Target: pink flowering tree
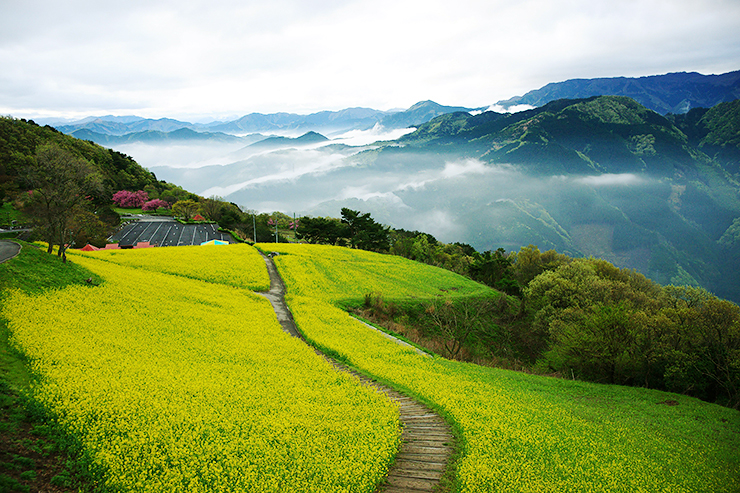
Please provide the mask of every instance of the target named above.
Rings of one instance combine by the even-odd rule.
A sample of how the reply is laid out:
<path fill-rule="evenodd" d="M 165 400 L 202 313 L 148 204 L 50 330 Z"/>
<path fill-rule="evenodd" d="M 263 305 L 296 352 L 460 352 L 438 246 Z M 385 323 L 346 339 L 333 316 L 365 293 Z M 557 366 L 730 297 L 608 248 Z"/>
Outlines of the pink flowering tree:
<path fill-rule="evenodd" d="M 154 199 L 146 202 L 141 206 L 142 211 L 155 211 L 159 208 L 163 208 L 170 209 L 170 203 L 166 201 L 159 199 Z"/>
<path fill-rule="evenodd" d="M 148 199 L 148 193 L 142 190 L 135 192 L 133 192 L 122 190 L 113 194 L 112 201 L 120 207 L 125 208 L 141 208 Z"/>

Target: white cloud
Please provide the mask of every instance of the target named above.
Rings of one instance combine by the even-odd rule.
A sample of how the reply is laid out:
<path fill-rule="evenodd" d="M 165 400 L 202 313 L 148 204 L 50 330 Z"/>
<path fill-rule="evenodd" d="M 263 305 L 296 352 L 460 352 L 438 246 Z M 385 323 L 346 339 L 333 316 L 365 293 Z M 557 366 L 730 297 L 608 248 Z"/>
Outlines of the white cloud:
<path fill-rule="evenodd" d="M 138 114 L 149 117 L 288 111 L 303 113 L 360 106 L 384 109 L 409 106 L 424 98 L 447 104 L 481 107 L 552 82 L 579 77 L 630 76 L 651 75 L 674 71 L 724 72 L 740 69 L 740 3 L 735 0 L 635 0 L 509 1 L 497 0 L 384 0 L 368 1 L 234 0 L 136 0 L 125 2 L 32 0 L 4 3 L 0 10 L 0 113 L 21 116 L 83 116 L 89 114 Z"/>
<path fill-rule="evenodd" d="M 398 129 L 387 129 L 377 123 L 372 129 L 366 130 L 352 130 L 333 137 L 331 141 L 324 143 L 326 145 L 339 143 L 351 146 L 362 146 L 374 143 L 380 141 L 395 140 L 416 130 L 414 127 Z"/>
<path fill-rule="evenodd" d="M 514 105 L 506 107 L 501 105 L 495 104 L 488 107 L 485 111 L 490 111 L 500 113 L 515 113 L 532 109 L 535 107 L 526 104 Z"/>
<path fill-rule="evenodd" d="M 582 177 L 576 180 L 577 181 L 592 186 L 626 186 L 644 183 L 644 178 L 630 173 L 624 174 L 606 174 Z"/>

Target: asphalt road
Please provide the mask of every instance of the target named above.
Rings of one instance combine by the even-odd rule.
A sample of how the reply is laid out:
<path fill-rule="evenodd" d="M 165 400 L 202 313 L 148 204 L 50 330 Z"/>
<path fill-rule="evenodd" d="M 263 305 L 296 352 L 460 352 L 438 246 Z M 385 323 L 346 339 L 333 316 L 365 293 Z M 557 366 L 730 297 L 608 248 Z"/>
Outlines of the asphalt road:
<path fill-rule="evenodd" d="M 158 221 L 139 221 L 128 224 L 112 237 L 111 241 L 116 242 L 120 245 L 133 245 L 139 242 L 147 242 L 159 246 L 171 246 L 198 245 L 203 242 L 216 239 L 233 243 L 234 241 L 231 235 L 219 232 L 216 224 L 203 224 L 183 225 L 178 222 L 157 220 Z"/>
<path fill-rule="evenodd" d="M 0 240 L 0 263 L 1 263 L 16 256 L 20 252 L 21 248 L 20 244 L 7 240 Z"/>

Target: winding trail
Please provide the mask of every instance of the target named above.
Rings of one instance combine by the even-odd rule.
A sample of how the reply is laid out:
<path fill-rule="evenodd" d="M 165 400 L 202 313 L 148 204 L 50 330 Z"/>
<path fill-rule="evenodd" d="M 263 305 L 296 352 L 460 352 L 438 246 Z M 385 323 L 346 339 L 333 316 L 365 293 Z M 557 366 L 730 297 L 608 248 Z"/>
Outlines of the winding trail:
<path fill-rule="evenodd" d="M 385 481 L 377 488 L 377 493 L 418 493 L 435 491 L 446 469 L 453 450 L 454 438 L 447 423 L 436 413 L 417 401 L 373 380 L 342 364 L 335 361 L 314 348 L 315 352 L 326 359 L 338 370 L 354 375 L 364 383 L 371 386 L 384 393 L 399 407 L 399 414 L 403 429 L 398 453 Z M 285 287 L 272 258 L 263 254 L 270 277 L 270 291 L 259 293 L 270 301 L 284 331 L 295 337 L 305 340 L 296 328 L 292 315 L 284 301 Z"/>

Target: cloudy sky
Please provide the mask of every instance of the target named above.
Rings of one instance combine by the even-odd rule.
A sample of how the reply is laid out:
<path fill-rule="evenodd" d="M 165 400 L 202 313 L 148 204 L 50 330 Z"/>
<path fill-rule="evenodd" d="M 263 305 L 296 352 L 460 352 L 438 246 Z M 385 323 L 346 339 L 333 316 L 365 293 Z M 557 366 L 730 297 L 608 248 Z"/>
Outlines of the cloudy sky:
<path fill-rule="evenodd" d="M 486 106 L 553 82 L 574 78 L 653 75 L 681 71 L 717 74 L 740 69 L 740 0 L 175 0 L 1 0 L 0 9 L 0 114 L 22 117 L 78 117 L 109 114 L 198 119 L 235 117 L 254 112 L 310 112 L 360 106 L 378 109 L 406 108 L 426 98 L 446 105 Z"/>

